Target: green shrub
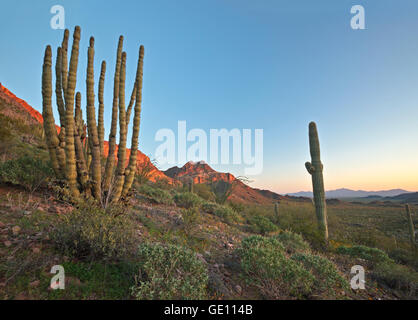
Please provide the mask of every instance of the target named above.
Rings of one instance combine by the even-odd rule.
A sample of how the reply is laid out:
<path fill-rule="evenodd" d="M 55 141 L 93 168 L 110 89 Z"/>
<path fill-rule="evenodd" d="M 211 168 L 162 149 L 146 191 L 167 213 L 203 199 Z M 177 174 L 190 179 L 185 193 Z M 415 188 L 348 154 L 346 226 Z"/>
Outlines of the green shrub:
<path fill-rule="evenodd" d="M 166 190 L 155 187 L 147 184 L 139 185 L 138 192 L 144 195 L 151 201 L 158 204 L 162 204 L 171 205 L 174 203 L 173 200 L 172 195 Z"/>
<path fill-rule="evenodd" d="M 418 293 L 418 273 L 405 266 L 393 263 L 381 263 L 383 264 L 378 264 L 373 273 L 373 276 L 377 281 L 385 283 L 388 286 L 394 289 L 401 290 L 406 296 L 411 297 L 416 297 Z"/>
<path fill-rule="evenodd" d="M 298 262 L 302 264 L 306 270 L 310 271 L 315 277 L 315 290 L 321 291 L 325 291 L 329 293 L 335 293 L 334 289 L 337 287 L 347 290 L 349 287 L 348 282 L 341 276 L 336 267 L 332 262 L 325 258 L 320 256 L 307 253 L 296 253 L 290 258 L 293 260 Z"/>
<path fill-rule="evenodd" d="M 47 185 L 48 180 L 52 178 L 54 174 L 52 169 L 48 163 L 38 158 L 25 155 L 22 157 L 15 160 L 10 160 L 0 164 L 0 179 L 2 182 L 6 182 L 17 185 L 21 185 L 30 192 L 34 192 L 39 187 Z"/>
<path fill-rule="evenodd" d="M 238 222 L 239 220 L 239 215 L 231 208 L 226 206 L 220 205 L 218 205 L 213 214 L 225 220 L 225 222 L 229 223 Z"/>
<path fill-rule="evenodd" d="M 390 251 L 389 254 L 390 258 L 391 258 L 396 262 L 401 264 L 408 265 L 415 269 L 417 272 L 418 270 L 418 252 L 414 252 L 411 250 L 407 250 L 399 248 Z"/>
<path fill-rule="evenodd" d="M 108 260 L 124 257 L 131 252 L 136 240 L 135 234 L 134 225 L 126 215 L 115 216 L 91 203 L 86 202 L 77 209 L 61 216 L 57 225 L 52 234 L 52 239 L 56 247 L 66 254 L 80 259 L 93 260 L 103 259 Z"/>
<path fill-rule="evenodd" d="M 357 245 L 352 247 L 341 246 L 337 248 L 337 253 L 342 254 L 349 255 L 358 258 L 364 259 L 375 265 L 379 263 L 384 263 L 393 262 L 385 252 L 381 250 L 376 248 L 372 248 L 361 245 Z"/>
<path fill-rule="evenodd" d="M 220 206 L 216 203 L 212 202 L 204 202 L 202 205 L 202 210 L 207 213 L 211 214 L 215 214 L 215 212 L 218 208 Z"/>
<path fill-rule="evenodd" d="M 184 208 L 189 208 L 196 207 L 200 205 L 202 201 L 200 197 L 193 193 L 189 192 L 184 192 L 182 193 L 178 193 L 174 196 L 174 200 L 177 205 Z"/>
<path fill-rule="evenodd" d="M 274 224 L 271 221 L 271 220 L 264 216 L 257 215 L 259 216 L 250 217 L 249 221 L 251 229 L 254 233 L 258 233 L 264 235 L 270 232 L 274 232 L 279 228 Z"/>
<path fill-rule="evenodd" d="M 215 196 L 213 192 L 211 190 L 210 186 L 205 184 L 195 184 L 193 188 L 194 188 L 194 193 L 196 194 L 203 199 L 207 201 L 215 201 Z"/>
<path fill-rule="evenodd" d="M 140 244 L 138 252 L 138 256 L 140 264 L 140 271 L 136 278 L 136 282 L 132 289 L 132 294 L 138 299 L 159 299 L 164 300 L 173 299 L 177 300 L 182 299 L 202 299 L 206 298 L 206 289 L 208 280 L 208 276 L 206 268 L 202 261 L 199 260 L 192 251 L 184 248 L 172 245 L 164 246 L 160 244 Z"/>
<path fill-rule="evenodd" d="M 200 211 L 195 207 L 191 207 L 193 208 L 185 209 L 182 211 L 183 223 L 185 233 L 189 235 L 193 234 L 196 230 L 201 219 Z"/>
<path fill-rule="evenodd" d="M 241 261 L 241 266 L 247 282 L 256 286 L 265 297 L 275 299 L 290 296 L 302 297 L 308 295 L 311 291 L 315 278 L 309 271 L 305 270 L 301 264 L 287 257 L 283 245 L 276 239 L 271 237 L 251 236 L 242 241 L 241 247 L 237 251 Z"/>
<path fill-rule="evenodd" d="M 288 253 L 292 254 L 298 252 L 309 252 L 310 250 L 310 246 L 303 238 L 300 234 L 295 233 L 291 231 L 284 231 L 277 235 L 276 237 L 284 247 Z"/>

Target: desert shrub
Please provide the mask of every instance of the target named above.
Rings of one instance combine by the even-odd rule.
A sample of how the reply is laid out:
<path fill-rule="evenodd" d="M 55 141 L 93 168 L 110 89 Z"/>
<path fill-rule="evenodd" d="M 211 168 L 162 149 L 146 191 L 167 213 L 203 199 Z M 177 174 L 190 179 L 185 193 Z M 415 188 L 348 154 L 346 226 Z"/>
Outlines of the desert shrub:
<path fill-rule="evenodd" d="M 172 205 L 173 203 L 173 199 L 171 194 L 166 190 L 162 189 L 147 184 L 143 184 L 138 187 L 138 192 L 144 195 L 151 201 L 155 203 L 160 204 Z"/>
<path fill-rule="evenodd" d="M 182 211 L 183 223 L 185 233 L 189 235 L 194 233 L 196 230 L 201 219 L 200 211 L 195 207 L 191 207 L 193 208 L 185 209 Z"/>
<path fill-rule="evenodd" d="M 52 233 L 52 240 L 57 248 L 66 254 L 80 259 L 91 260 L 96 260 L 101 259 L 108 260 L 120 258 L 127 255 L 131 252 L 136 240 L 134 225 L 126 215 L 115 216 L 105 210 L 100 208 L 92 203 L 87 202 L 76 209 L 66 214 L 62 215 L 56 227 Z"/>
<path fill-rule="evenodd" d="M 217 203 L 211 202 L 204 202 L 202 205 L 202 210 L 207 213 L 212 214 L 214 214 L 217 209 L 218 209 L 219 205 Z"/>
<path fill-rule="evenodd" d="M 245 278 L 249 284 L 255 285 L 266 298 L 271 298 L 275 299 L 285 296 L 291 296 L 302 297 L 308 295 L 311 291 L 315 278 L 309 271 L 305 270 L 301 264 L 287 257 L 283 246 L 278 240 L 272 237 L 250 236 L 242 241 L 241 247 L 237 251 L 241 261 L 241 265 Z"/>
<path fill-rule="evenodd" d="M 131 289 L 133 294 L 137 299 L 142 300 L 160 299 L 164 300 L 173 299 L 177 300 L 182 299 L 204 299 L 206 296 L 206 290 L 208 279 L 208 274 L 205 265 L 196 256 L 193 252 L 182 247 L 171 245 L 164 246 L 160 244 L 148 244 L 144 243 L 139 246 L 138 253 L 138 257 L 140 265 L 140 271 L 136 277 L 135 284 Z"/>
<path fill-rule="evenodd" d="M 374 265 L 381 263 L 393 262 L 385 252 L 381 250 L 376 248 L 372 248 L 361 245 L 357 245 L 352 247 L 341 246 L 337 248 L 337 253 L 342 254 L 349 255 L 358 258 L 364 259 L 368 261 Z"/>
<path fill-rule="evenodd" d="M 190 208 L 195 207 L 200 205 L 202 201 L 200 197 L 193 193 L 189 192 L 183 192 L 181 193 L 176 193 L 174 197 L 174 200 L 177 205 L 184 208 Z"/>
<path fill-rule="evenodd" d="M 231 208 L 227 206 L 219 205 L 218 205 L 213 214 L 225 220 L 225 222 L 229 223 L 238 222 L 239 220 L 239 215 Z"/>
<path fill-rule="evenodd" d="M 210 186 L 205 184 L 195 184 L 193 187 L 195 195 L 196 194 L 203 199 L 207 201 L 215 201 L 215 196 L 213 192 L 211 190 Z"/>
<path fill-rule="evenodd" d="M 275 237 L 277 238 L 284 247 L 288 253 L 292 254 L 298 252 L 309 252 L 310 250 L 310 245 L 305 241 L 301 235 L 288 230 L 283 232 L 282 232 Z"/>
<path fill-rule="evenodd" d="M 230 201 L 229 200 L 228 204 L 232 209 L 238 213 L 244 212 L 245 208 L 246 208 L 244 204 Z"/>
<path fill-rule="evenodd" d="M 373 276 L 377 281 L 385 283 L 388 286 L 394 289 L 400 290 L 407 296 L 411 297 L 415 297 L 418 293 L 418 273 L 405 266 L 388 262 L 390 263 L 382 263 L 377 265 L 373 273 Z"/>
<path fill-rule="evenodd" d="M 274 224 L 273 224 L 271 220 L 264 216 L 257 215 L 250 218 L 249 221 L 251 229 L 254 233 L 258 233 L 264 235 L 270 232 L 276 231 L 279 228 Z"/>
<path fill-rule="evenodd" d="M 389 252 L 389 257 L 391 258 L 396 262 L 401 264 L 408 265 L 415 269 L 417 272 L 418 270 L 418 252 L 414 252 L 409 250 L 398 248 L 394 249 Z"/>
<path fill-rule="evenodd" d="M 31 192 L 42 186 L 46 186 L 48 180 L 52 178 L 54 173 L 52 169 L 48 163 L 38 158 L 26 155 L 15 160 L 9 160 L 0 164 L 0 179 L 2 182 L 6 182 L 17 185 L 21 185 L 26 189 Z"/>
<path fill-rule="evenodd" d="M 309 253 L 296 253 L 290 258 L 293 260 L 298 262 L 302 264 L 306 270 L 310 271 L 315 277 L 315 289 L 321 292 L 325 291 L 329 293 L 335 293 L 334 289 L 337 287 L 344 289 L 348 289 L 349 287 L 348 282 L 341 276 L 336 267 L 332 262 L 325 258 L 318 255 L 314 255 Z"/>

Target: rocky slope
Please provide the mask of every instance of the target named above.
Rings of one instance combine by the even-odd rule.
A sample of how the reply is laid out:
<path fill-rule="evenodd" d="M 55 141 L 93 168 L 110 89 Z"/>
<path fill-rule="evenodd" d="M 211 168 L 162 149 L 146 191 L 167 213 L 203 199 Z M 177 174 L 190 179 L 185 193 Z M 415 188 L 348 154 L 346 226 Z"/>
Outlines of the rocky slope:
<path fill-rule="evenodd" d="M 0 83 L 0 100 L 9 108 L 2 108 L 2 113 L 8 117 L 17 118 L 21 120 L 30 125 L 33 125 L 39 123 L 43 123 L 43 119 L 42 115 L 38 111 L 33 108 L 25 101 L 17 97 L 13 93 Z M 171 178 L 167 177 L 164 173 L 159 170 L 153 165 L 148 156 L 147 156 L 138 149 L 137 156 L 137 165 L 140 166 L 146 162 L 150 168 L 150 175 L 149 177 L 151 181 L 155 181 L 159 179 L 165 179 L 172 182 Z M 108 143 L 109 142 L 105 141 L 104 146 L 105 157 L 108 155 Z M 129 159 L 130 153 L 130 149 L 127 149 L 127 159 Z M 118 147 L 115 151 L 115 156 L 117 155 Z M 57 125 L 57 131 L 59 128 Z"/>
<path fill-rule="evenodd" d="M 229 199 L 236 202 L 249 202 L 257 204 L 265 204 L 275 202 L 285 198 L 285 197 L 270 191 L 252 188 L 230 173 L 224 173 L 216 171 L 203 161 L 197 162 L 187 162 L 184 166 L 180 168 L 176 166 L 164 171 L 166 175 L 174 179 L 180 180 L 181 182 L 186 183 L 192 180 L 196 184 L 204 184 L 222 181 L 232 184 L 233 186 L 232 194 Z"/>

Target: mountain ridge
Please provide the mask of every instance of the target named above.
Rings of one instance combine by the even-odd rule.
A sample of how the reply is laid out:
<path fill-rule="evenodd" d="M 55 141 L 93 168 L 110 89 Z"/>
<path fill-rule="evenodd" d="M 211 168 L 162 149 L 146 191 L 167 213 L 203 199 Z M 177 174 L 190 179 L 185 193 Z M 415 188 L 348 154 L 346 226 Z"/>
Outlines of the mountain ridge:
<path fill-rule="evenodd" d="M 388 197 L 392 197 L 404 194 L 412 193 L 412 191 L 408 191 L 403 189 L 396 188 L 398 189 L 381 190 L 377 191 L 355 190 L 350 189 L 346 188 L 341 188 L 333 190 L 329 190 L 325 192 L 327 198 L 360 198 L 373 196 Z M 311 191 L 299 191 L 301 192 L 290 193 L 286 195 L 301 197 L 308 197 L 312 199 L 313 195 Z"/>

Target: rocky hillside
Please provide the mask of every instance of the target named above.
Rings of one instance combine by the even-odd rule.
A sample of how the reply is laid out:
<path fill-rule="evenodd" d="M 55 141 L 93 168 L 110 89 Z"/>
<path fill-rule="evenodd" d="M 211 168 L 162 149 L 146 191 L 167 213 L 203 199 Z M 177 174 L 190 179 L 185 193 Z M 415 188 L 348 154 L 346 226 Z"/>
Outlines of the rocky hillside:
<path fill-rule="evenodd" d="M 261 204 L 266 204 L 278 201 L 287 198 L 270 191 L 252 188 L 230 173 L 225 173 L 219 172 L 210 167 L 205 161 L 194 162 L 189 161 L 181 168 L 175 166 L 163 172 L 169 177 L 179 180 L 184 183 L 187 183 L 191 181 L 195 184 L 208 184 L 223 181 L 233 185 L 232 193 L 229 199 L 233 201 L 238 202 Z"/>
<path fill-rule="evenodd" d="M 26 125 L 35 125 L 43 122 L 43 118 L 42 115 L 25 101 L 17 97 L 13 93 L 0 83 L 0 101 L 5 106 L 0 109 L 0 113 L 10 118 L 22 120 Z M 140 167 L 146 164 L 149 168 L 149 179 L 152 181 L 163 179 L 168 180 L 171 184 L 172 180 L 159 170 L 155 166 L 145 154 L 138 150 L 137 155 L 137 165 Z M 105 156 L 108 156 L 108 142 L 105 140 L 104 147 Z M 129 159 L 130 153 L 130 149 L 127 149 L 127 159 Z M 116 146 L 115 155 L 117 155 L 118 149 Z M 56 130 L 59 130 L 58 125 Z"/>

